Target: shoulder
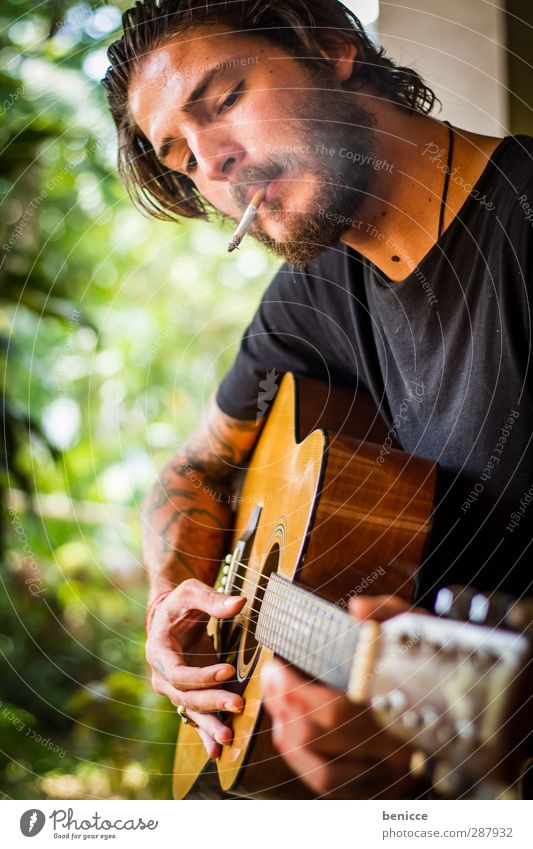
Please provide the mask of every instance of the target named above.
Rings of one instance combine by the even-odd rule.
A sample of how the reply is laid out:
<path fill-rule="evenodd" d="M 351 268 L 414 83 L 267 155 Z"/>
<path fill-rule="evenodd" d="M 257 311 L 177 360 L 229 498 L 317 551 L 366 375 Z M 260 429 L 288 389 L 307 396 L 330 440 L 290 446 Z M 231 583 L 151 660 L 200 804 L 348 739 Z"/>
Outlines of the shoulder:
<path fill-rule="evenodd" d="M 513 175 L 517 196 L 517 200 L 524 215 L 529 224 L 533 223 L 533 136 L 520 135 L 512 138 L 515 143 L 513 146 Z"/>
<path fill-rule="evenodd" d="M 484 202 L 488 211 L 494 211 L 500 226 L 514 244 L 525 239 L 530 242 L 532 234 L 531 225 L 533 218 L 533 137 L 525 135 L 515 135 L 504 138 L 493 153 L 483 178 L 477 185 L 483 191 Z"/>
<path fill-rule="evenodd" d="M 507 185 L 510 193 L 516 195 L 520 190 L 533 185 L 533 136 L 523 135 L 507 136 L 495 150 L 492 157 L 492 163 L 497 173 Z"/>

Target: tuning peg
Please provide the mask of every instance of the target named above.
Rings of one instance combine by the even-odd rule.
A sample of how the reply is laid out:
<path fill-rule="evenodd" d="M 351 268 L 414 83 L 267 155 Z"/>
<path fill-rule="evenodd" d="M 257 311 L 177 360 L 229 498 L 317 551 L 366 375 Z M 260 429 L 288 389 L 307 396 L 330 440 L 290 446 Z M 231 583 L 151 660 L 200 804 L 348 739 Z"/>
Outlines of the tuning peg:
<path fill-rule="evenodd" d="M 416 750 L 411 756 L 409 768 L 412 775 L 417 778 L 422 778 L 431 779 L 433 774 L 435 764 L 432 757 L 421 750 Z"/>
<path fill-rule="evenodd" d="M 460 784 L 460 782 L 452 766 L 445 761 L 439 761 L 435 766 L 433 773 L 433 789 L 440 795 L 451 798 L 457 795 Z"/>
<path fill-rule="evenodd" d="M 435 600 L 434 610 L 437 615 L 456 620 L 464 621 L 468 621 L 471 599 L 475 591 L 470 588 L 457 585 L 454 585 L 440 589 Z"/>
<path fill-rule="evenodd" d="M 422 719 L 420 715 L 415 711 L 411 710 L 404 713 L 401 718 L 404 726 L 410 730 L 414 730 L 422 725 Z"/>
<path fill-rule="evenodd" d="M 506 593 L 493 593 L 487 594 L 479 591 L 472 587 L 456 585 L 451 586 L 440 589 L 435 600 L 434 611 L 437 615 L 451 619 L 486 625 L 492 627 L 514 627 L 507 622 L 515 601 L 513 597 Z M 530 610 L 530 620 L 533 614 L 533 601 Z"/>
<path fill-rule="evenodd" d="M 476 736 L 476 730 L 473 722 L 465 720 L 458 720 L 456 723 L 456 730 L 457 734 L 461 739 L 465 741 L 469 741 L 473 740 Z"/>
<path fill-rule="evenodd" d="M 533 637 L 533 598 L 527 598 L 517 601 L 511 605 L 505 617 L 505 625 L 511 629 L 524 634 L 529 638 Z"/>
<path fill-rule="evenodd" d="M 438 713 L 431 707 L 424 707 L 421 712 L 422 722 L 423 720 L 424 725 L 428 727 L 436 723 L 439 717 Z"/>
<path fill-rule="evenodd" d="M 407 699 L 403 692 L 397 689 L 394 689 L 389 694 L 389 700 L 390 708 L 395 711 L 399 713 L 404 710 L 407 704 Z"/>
<path fill-rule="evenodd" d="M 490 606 L 490 602 L 489 598 L 481 593 L 477 593 L 471 598 L 469 610 L 469 619 L 472 623 L 481 624 L 485 623 L 488 617 Z"/>

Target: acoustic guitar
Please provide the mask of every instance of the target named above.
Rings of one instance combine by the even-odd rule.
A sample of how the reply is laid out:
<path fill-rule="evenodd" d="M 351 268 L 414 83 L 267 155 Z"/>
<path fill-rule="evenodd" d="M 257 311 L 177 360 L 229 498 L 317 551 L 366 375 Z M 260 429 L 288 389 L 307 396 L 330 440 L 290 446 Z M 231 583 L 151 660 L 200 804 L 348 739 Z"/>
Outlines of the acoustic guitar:
<path fill-rule="evenodd" d="M 209 760 L 197 732 L 189 725 L 180 726 L 174 769 L 173 791 L 175 799 L 217 797 L 221 792 L 252 798 L 313 798 L 311 790 L 295 776 L 272 746 L 268 713 L 262 708 L 259 679 L 262 666 L 275 653 L 310 676 L 346 693 L 355 702 L 369 706 L 381 725 L 429 756 L 437 753 L 452 775 L 460 762 L 462 782 L 481 774 L 508 781 L 518 757 L 509 757 L 508 735 L 495 733 L 503 727 L 521 734 L 523 712 L 517 707 L 529 656 L 529 641 L 517 633 L 416 614 L 404 614 L 384 623 L 357 623 L 345 610 L 350 595 L 392 593 L 410 602 L 430 531 L 436 472 L 434 463 L 398 450 L 369 395 L 285 374 L 243 480 L 238 500 L 232 550 L 223 563 L 216 585 L 225 592 L 243 594 L 248 599 L 243 611 L 230 621 L 210 620 L 208 629 L 221 660 L 235 664 L 236 680 L 227 685 L 244 696 L 245 708 L 241 716 L 221 716 L 232 724 L 234 739 L 216 762 Z"/>

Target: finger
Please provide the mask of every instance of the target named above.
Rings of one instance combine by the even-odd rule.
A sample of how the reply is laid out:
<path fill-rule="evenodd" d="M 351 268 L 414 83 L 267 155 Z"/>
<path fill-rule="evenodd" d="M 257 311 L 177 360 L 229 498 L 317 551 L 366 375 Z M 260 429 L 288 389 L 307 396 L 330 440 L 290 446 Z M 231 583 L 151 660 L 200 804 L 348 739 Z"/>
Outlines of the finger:
<path fill-rule="evenodd" d="M 230 745 L 233 739 L 233 733 L 231 729 L 219 720 L 217 716 L 213 714 L 205 714 L 193 711 L 187 711 L 188 716 L 197 724 L 199 732 L 205 746 L 206 742 L 212 748 L 214 746 L 219 747 L 218 754 L 210 754 L 210 750 L 206 748 L 210 757 L 218 757 L 220 754 L 220 747 L 226 745 Z"/>
<path fill-rule="evenodd" d="M 188 717 L 195 723 L 209 758 L 216 758 L 220 756 L 222 745 L 230 745 L 233 739 L 233 734 L 230 728 L 220 721 L 216 715 L 197 712 L 186 708 Z M 152 684 L 154 691 L 167 697 L 175 707 L 184 706 L 183 702 L 179 701 L 180 694 L 171 688 L 161 677 L 154 673 Z"/>
<path fill-rule="evenodd" d="M 317 709 L 313 704 L 312 709 L 301 699 L 293 699 L 285 697 L 282 711 L 271 712 L 275 723 L 281 724 L 294 747 L 304 747 L 325 758 L 335 758 L 348 756 L 362 760 L 378 757 L 387 757 L 396 753 L 404 744 L 384 733 L 375 723 L 367 710 L 361 713 L 343 697 L 332 699 Z"/>
<path fill-rule="evenodd" d="M 319 794 L 333 794 L 335 798 L 371 798 L 378 795 L 394 798 L 404 784 L 411 781 L 409 768 L 410 750 L 404 747 L 393 755 L 389 752 L 382 752 L 372 744 L 369 751 L 360 750 L 360 746 L 350 747 L 358 736 L 348 733 L 348 738 L 333 746 L 323 745 L 332 735 L 307 742 L 302 729 L 295 735 L 297 726 L 294 722 L 282 723 L 274 722 L 272 733 L 273 743 L 293 770 L 302 777 Z M 309 723 L 308 736 L 312 734 L 312 727 Z"/>
<path fill-rule="evenodd" d="M 390 595 L 381 595 L 377 596 L 362 596 L 352 597 L 349 601 L 349 610 L 357 619 L 362 620 L 371 619 L 379 622 L 384 621 L 398 614 L 409 612 L 419 612 L 419 609 L 396 596 Z"/>
<path fill-rule="evenodd" d="M 167 681 L 163 681 L 164 688 L 164 693 L 177 708 L 181 704 L 189 711 L 197 711 L 200 713 L 208 713 L 218 711 L 227 712 L 233 714 L 240 714 L 245 706 L 242 698 L 236 694 L 221 690 L 193 690 L 184 692 L 175 688 Z"/>
<path fill-rule="evenodd" d="M 198 727 L 197 731 L 204 745 L 204 747 L 209 758 L 214 759 L 219 758 L 223 747 L 215 741 L 211 736 Z"/>
<path fill-rule="evenodd" d="M 218 664 L 206 667 L 193 667 L 174 662 L 176 659 L 174 655 L 172 666 L 166 674 L 168 682 L 178 689 L 183 691 L 213 688 L 217 683 L 226 682 L 235 677 L 235 668 L 229 664 Z"/>
<path fill-rule="evenodd" d="M 221 752 L 221 746 L 230 745 L 233 739 L 233 731 L 219 719 L 215 714 L 199 712 L 187 707 L 183 701 L 183 697 L 158 676 L 154 675 L 152 686 L 156 692 L 167 697 L 175 707 L 185 707 L 188 716 L 196 723 L 208 755 L 214 758 L 219 757 Z"/>
<path fill-rule="evenodd" d="M 209 690 L 193 690 L 180 693 L 181 703 L 189 709 L 203 713 L 218 711 L 227 712 L 233 714 L 241 714 L 244 708 L 244 702 L 242 698 L 236 694 L 221 690 L 207 689 Z"/>
<path fill-rule="evenodd" d="M 409 776 L 408 768 L 391 771 L 388 765 L 383 765 L 378 761 L 363 760 L 356 757 L 328 757 L 305 746 L 294 746 L 287 730 L 280 726 L 273 729 L 273 742 L 293 771 L 320 796 L 343 799 L 397 798 L 398 790 Z"/>
<path fill-rule="evenodd" d="M 185 659 L 179 643 L 169 632 L 162 629 L 150 634 L 145 647 L 146 657 L 148 664 L 177 687 L 184 689 L 210 687 L 222 682 L 227 682 L 236 675 L 235 668 L 229 663 L 209 663 L 205 666 L 191 666 Z M 199 660 L 213 661 L 213 650 L 202 656 L 197 656 Z M 187 656 L 189 661 L 191 657 L 190 651 Z"/>
<path fill-rule="evenodd" d="M 283 723 L 291 727 L 295 738 L 299 743 L 308 745 L 321 754 L 352 750 L 359 754 L 371 749 L 372 753 L 380 756 L 390 754 L 391 740 L 376 723 L 368 706 L 357 706 L 336 691 L 318 683 L 310 682 L 290 667 L 286 667 L 279 661 L 275 660 L 264 665 L 262 679 L 264 704 L 274 721 Z"/>
<path fill-rule="evenodd" d="M 161 606 L 165 605 L 166 611 L 170 617 L 183 615 L 184 610 L 197 610 L 219 619 L 231 618 L 242 609 L 246 600 L 246 596 L 232 596 L 225 593 L 220 593 L 207 585 L 195 579 L 190 579 L 185 581 L 172 593 L 165 600 Z"/>
<path fill-rule="evenodd" d="M 410 755 L 407 747 L 386 733 L 375 723 L 368 709 L 356 707 L 343 696 L 338 696 L 335 691 L 310 681 L 275 659 L 264 666 L 262 679 L 265 697 L 264 703 L 272 718 L 275 731 L 276 744 L 294 768 L 303 769 L 304 764 L 299 753 L 304 750 L 308 755 L 313 754 L 323 764 L 345 761 L 353 762 L 353 769 L 367 769 L 369 763 L 379 759 L 393 759 L 403 774 L 407 768 Z M 325 780 L 326 769 L 321 775 L 320 780 Z"/>
<path fill-rule="evenodd" d="M 275 724 L 272 733 L 273 743 L 293 771 L 298 775 L 319 795 L 341 790 L 343 786 L 354 781 L 358 771 L 358 765 L 338 759 L 331 761 L 304 746 L 294 746 L 289 729 L 282 724 Z"/>
<path fill-rule="evenodd" d="M 265 705 L 272 715 L 280 719 L 286 719 L 296 713 L 303 717 L 308 717 L 319 725 L 325 727 L 342 724 L 347 719 L 343 714 L 352 715 L 353 708 L 337 691 L 318 683 L 310 681 L 292 667 L 286 665 L 276 658 L 263 665 L 261 677 Z"/>

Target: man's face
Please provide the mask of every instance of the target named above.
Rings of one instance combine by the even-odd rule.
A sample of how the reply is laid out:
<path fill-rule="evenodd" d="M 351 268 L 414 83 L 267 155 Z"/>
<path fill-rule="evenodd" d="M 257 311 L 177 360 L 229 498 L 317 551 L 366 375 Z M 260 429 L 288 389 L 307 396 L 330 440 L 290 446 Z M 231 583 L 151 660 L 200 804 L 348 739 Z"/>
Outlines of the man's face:
<path fill-rule="evenodd" d="M 363 165 L 374 153 L 373 115 L 361 105 L 357 96 L 343 88 L 334 70 L 323 63 L 305 66 L 266 41 L 202 26 L 170 41 L 148 55 L 139 66 L 130 86 L 129 102 L 132 119 L 150 141 L 164 166 L 188 175 L 205 198 L 223 214 L 238 222 L 257 188 L 267 183 L 267 196 L 249 233 L 291 264 L 302 266 L 336 243 L 346 230 L 346 218 L 353 218 L 366 200 L 372 169 Z M 193 93 L 199 82 L 209 82 L 207 89 Z M 192 100 L 184 112 L 182 106 Z"/>

